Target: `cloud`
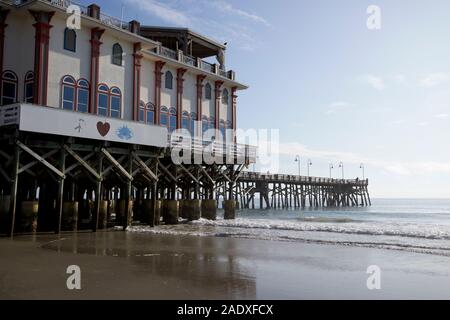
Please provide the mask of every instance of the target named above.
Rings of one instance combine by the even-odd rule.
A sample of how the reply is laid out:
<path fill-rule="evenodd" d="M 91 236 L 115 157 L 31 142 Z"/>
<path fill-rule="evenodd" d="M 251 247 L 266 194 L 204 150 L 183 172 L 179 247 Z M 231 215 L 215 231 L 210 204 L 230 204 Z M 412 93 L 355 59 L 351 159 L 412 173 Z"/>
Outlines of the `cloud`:
<path fill-rule="evenodd" d="M 278 150 L 279 156 L 284 156 L 293 157 L 297 154 L 302 155 L 303 158 L 318 159 L 337 163 L 342 161 L 345 164 L 349 164 L 358 165 L 362 162 L 367 166 L 377 167 L 389 173 L 398 175 L 407 176 L 419 175 L 435 173 L 450 173 L 450 162 L 434 162 L 432 161 L 426 162 L 387 161 L 374 158 L 365 157 L 365 156 L 353 153 L 343 152 L 332 150 L 320 150 L 308 148 L 307 146 L 294 142 L 290 142 L 286 143 L 281 143 L 271 150 Z"/>
<path fill-rule="evenodd" d="M 328 115 L 334 114 L 349 108 L 353 107 L 353 104 L 347 102 L 341 101 L 336 101 L 338 102 L 334 102 L 329 105 L 328 108 L 325 113 Z"/>
<path fill-rule="evenodd" d="M 421 121 L 423 122 L 419 122 L 418 125 L 419 126 L 420 126 L 424 127 L 429 125 L 431 124 L 427 121 Z"/>
<path fill-rule="evenodd" d="M 374 75 L 369 75 L 371 74 L 364 76 L 365 81 L 376 90 L 382 90 L 386 87 L 384 82 L 382 78 Z"/>
<path fill-rule="evenodd" d="M 443 114 L 437 114 L 433 117 L 440 119 L 447 119 L 450 115 L 446 113 L 441 113 Z"/>
<path fill-rule="evenodd" d="M 260 16 L 234 7 L 230 4 L 224 1 L 211 1 L 209 0 L 208 3 L 220 11 L 229 13 L 255 22 L 263 24 L 267 26 L 271 26 L 270 25 L 267 20 Z"/>
<path fill-rule="evenodd" d="M 437 86 L 449 80 L 450 78 L 448 74 L 441 72 L 437 73 L 433 73 L 428 75 L 420 81 L 420 86 L 422 87 L 429 88 Z"/>
<path fill-rule="evenodd" d="M 189 26 L 192 24 L 192 20 L 185 13 L 181 11 L 171 7 L 168 5 L 155 0 L 123 0 L 136 6 L 141 10 L 147 13 L 155 16 L 167 22 L 174 24 L 178 26 Z"/>

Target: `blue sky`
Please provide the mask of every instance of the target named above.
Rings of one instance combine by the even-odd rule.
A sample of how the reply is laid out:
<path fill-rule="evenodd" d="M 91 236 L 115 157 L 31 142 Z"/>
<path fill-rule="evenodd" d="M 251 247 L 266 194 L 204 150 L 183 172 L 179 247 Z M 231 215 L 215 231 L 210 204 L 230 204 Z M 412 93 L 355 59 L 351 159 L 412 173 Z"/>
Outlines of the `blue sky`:
<path fill-rule="evenodd" d="M 298 169 L 294 160 L 296 153 L 302 157 L 302 172 L 306 174 L 306 159 L 312 159 L 311 175 L 329 176 L 328 163 L 334 162 L 333 176 L 340 177 L 338 163 L 343 160 L 346 178 L 361 176 L 360 163 L 364 162 L 372 196 L 377 197 L 413 197 L 450 198 L 450 45 L 450 1 L 442 0 L 371 0 L 263 0 L 120 0 L 114 1 L 98 1 L 104 12 L 120 17 L 123 4 L 125 20 L 138 19 L 142 24 L 176 26 L 185 26 L 223 42 L 228 42 L 227 57 L 227 68 L 236 70 L 238 80 L 249 85 L 250 89 L 238 95 L 238 126 L 245 128 L 280 128 L 280 171 L 284 173 L 296 173 Z M 367 7 L 373 4 L 381 8 L 381 30 L 367 30 Z"/>

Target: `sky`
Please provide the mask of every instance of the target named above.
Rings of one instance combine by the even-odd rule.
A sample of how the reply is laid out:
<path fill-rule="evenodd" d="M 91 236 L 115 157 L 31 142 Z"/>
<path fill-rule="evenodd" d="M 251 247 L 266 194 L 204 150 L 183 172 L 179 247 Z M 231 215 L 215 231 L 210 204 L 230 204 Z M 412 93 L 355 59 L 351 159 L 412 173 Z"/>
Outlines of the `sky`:
<path fill-rule="evenodd" d="M 363 177 L 359 164 L 364 163 L 365 177 L 369 179 L 369 190 L 373 198 L 450 198 L 450 5 L 449 0 L 263 0 L 101 0 L 97 2 L 107 14 L 120 17 L 122 6 L 124 20 L 138 19 L 142 24 L 186 27 L 222 42 L 227 42 L 226 63 L 227 69 L 235 70 L 237 80 L 249 85 L 249 89 L 238 93 L 238 128 L 279 129 L 279 173 L 299 173 L 295 155 L 300 155 L 301 173 L 306 174 L 307 159 L 311 160 L 310 175 L 329 177 L 329 164 L 333 163 L 332 177 L 339 178 L 343 175 L 338 163 L 343 161 L 345 178 Z M 367 26 L 369 5 L 377 5 L 381 11 L 381 30 L 369 30 Z"/>

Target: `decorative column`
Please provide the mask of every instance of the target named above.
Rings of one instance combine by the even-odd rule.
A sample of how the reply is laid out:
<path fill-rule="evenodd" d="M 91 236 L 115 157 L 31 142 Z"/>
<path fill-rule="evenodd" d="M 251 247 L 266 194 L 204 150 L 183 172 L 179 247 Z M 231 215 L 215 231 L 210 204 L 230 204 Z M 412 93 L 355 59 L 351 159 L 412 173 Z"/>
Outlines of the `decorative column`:
<path fill-rule="evenodd" d="M 222 81 L 215 81 L 215 128 L 218 129 L 219 129 L 219 122 L 221 98 L 222 86 L 224 82 Z"/>
<path fill-rule="evenodd" d="M 35 21 L 33 25 L 35 28 L 35 44 L 34 67 L 34 104 L 47 106 L 48 69 L 49 61 L 48 62 L 49 52 L 50 29 L 53 27 L 50 24 L 52 18 L 55 12 L 37 11 L 29 10 L 30 14 L 34 17 Z"/>
<path fill-rule="evenodd" d="M 186 74 L 187 69 L 182 68 L 178 68 L 177 71 L 177 129 L 181 129 L 182 125 L 182 120 L 181 122 L 182 116 L 182 109 L 183 89 L 183 85 L 184 79 L 183 79 L 185 72 Z"/>
<path fill-rule="evenodd" d="M 0 7 L 0 77 L 3 73 L 4 53 L 4 46 L 5 30 L 7 26 L 6 21 L 6 19 L 10 11 L 11 10 L 4 10 Z"/>
<path fill-rule="evenodd" d="M 139 111 L 140 97 L 141 75 L 141 61 L 143 57 L 141 50 L 141 43 L 134 43 L 134 51 L 133 55 L 134 59 L 133 82 L 133 121 L 139 121 Z"/>
<path fill-rule="evenodd" d="M 100 29 L 96 27 L 96 28 L 91 29 L 91 37 L 90 41 L 91 45 L 91 51 L 90 74 L 90 89 L 89 112 L 92 114 L 97 114 L 97 109 L 98 101 L 97 93 L 99 81 L 99 63 L 100 47 L 102 43 L 100 40 L 105 30 L 104 29 Z"/>
<path fill-rule="evenodd" d="M 235 144 L 236 142 L 236 131 L 237 127 L 236 122 L 236 115 L 237 101 L 237 97 L 236 93 L 237 91 L 237 87 L 232 87 L 232 122 L 233 136 L 233 140 Z"/>
<path fill-rule="evenodd" d="M 197 107 L 196 111 L 197 113 L 197 117 L 196 121 L 198 121 L 201 125 L 202 123 L 202 115 L 203 91 L 204 86 L 203 83 L 206 77 L 205 75 L 197 75 Z M 198 126 L 198 130 L 197 135 L 201 136 L 202 134 L 202 130 L 201 126 Z"/>
<path fill-rule="evenodd" d="M 160 124 L 160 116 L 161 100 L 161 96 L 162 72 L 162 68 L 164 67 L 165 63 L 166 62 L 160 61 L 156 61 L 155 64 L 155 95 L 154 99 L 155 101 L 154 106 L 155 104 L 155 110 L 154 114 L 155 116 L 154 123 L 156 124 Z"/>

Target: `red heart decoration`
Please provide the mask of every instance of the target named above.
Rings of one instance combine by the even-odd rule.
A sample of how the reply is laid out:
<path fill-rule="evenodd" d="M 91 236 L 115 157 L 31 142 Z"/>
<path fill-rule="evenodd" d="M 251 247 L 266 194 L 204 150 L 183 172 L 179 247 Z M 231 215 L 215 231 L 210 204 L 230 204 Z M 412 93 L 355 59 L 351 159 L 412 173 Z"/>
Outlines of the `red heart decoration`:
<path fill-rule="evenodd" d="M 102 137 L 104 137 L 109 133 L 110 129 L 110 124 L 106 122 L 98 122 L 97 125 L 97 129 L 99 133 Z"/>

